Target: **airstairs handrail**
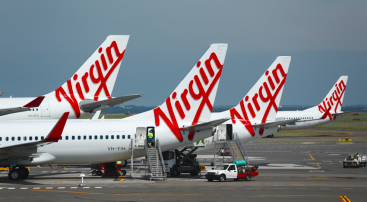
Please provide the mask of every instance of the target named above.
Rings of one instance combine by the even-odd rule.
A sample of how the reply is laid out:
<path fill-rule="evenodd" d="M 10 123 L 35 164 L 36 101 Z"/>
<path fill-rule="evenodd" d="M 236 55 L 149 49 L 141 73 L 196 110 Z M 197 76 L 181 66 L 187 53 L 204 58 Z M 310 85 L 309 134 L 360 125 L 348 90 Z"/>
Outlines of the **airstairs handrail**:
<path fill-rule="evenodd" d="M 144 140 L 144 147 L 146 154 L 148 162 L 148 165 L 149 173 L 153 172 L 151 170 L 151 166 L 149 165 L 151 165 L 149 153 L 148 149 L 147 140 Z"/>
<path fill-rule="evenodd" d="M 233 147 L 232 146 L 230 142 L 229 136 L 226 134 L 226 144 L 229 149 L 230 149 L 231 153 L 231 155 L 233 159 L 234 160 L 238 159 L 235 152 Z"/>
<path fill-rule="evenodd" d="M 161 162 L 162 168 L 162 170 L 166 179 L 167 179 L 166 170 L 165 171 L 165 166 L 163 158 L 162 153 L 160 146 L 160 142 L 158 138 L 156 138 L 156 147 L 157 147 Z"/>
<path fill-rule="evenodd" d="M 246 160 L 247 164 L 251 164 L 249 162 L 249 158 L 247 154 L 245 148 L 244 150 L 244 146 L 243 146 L 241 141 L 237 133 L 236 132 L 234 133 L 235 135 L 236 142 L 239 148 L 241 153 L 245 160 Z"/>

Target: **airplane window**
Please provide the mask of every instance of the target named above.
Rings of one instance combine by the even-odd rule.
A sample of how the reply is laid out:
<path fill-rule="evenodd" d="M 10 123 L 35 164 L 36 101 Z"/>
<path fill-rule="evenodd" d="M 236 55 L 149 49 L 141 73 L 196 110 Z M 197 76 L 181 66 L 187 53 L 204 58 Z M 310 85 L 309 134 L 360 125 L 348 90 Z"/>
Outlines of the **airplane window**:
<path fill-rule="evenodd" d="M 30 135 L 29 140 L 32 141 L 32 136 L 31 137 Z"/>
<path fill-rule="evenodd" d="M 44 140 L 44 136 L 41 136 L 41 140 Z"/>
<path fill-rule="evenodd" d="M 118 135 L 117 134 L 116 139 L 120 139 L 120 135 Z"/>
<path fill-rule="evenodd" d="M 108 139 L 108 135 L 104 136 L 107 138 L 105 139 Z"/>
<path fill-rule="evenodd" d="M 14 137 L 11 138 L 13 142 L 15 139 Z"/>
<path fill-rule="evenodd" d="M 122 139 L 125 139 L 125 135 L 122 135 Z"/>
<path fill-rule="evenodd" d="M 98 137 L 96 134 L 94 138 L 95 139 L 96 139 L 97 141 Z"/>
<path fill-rule="evenodd" d="M 68 140 L 69 139 L 67 135 L 65 138 L 65 140 Z"/>
<path fill-rule="evenodd" d="M 84 134 L 83 138 L 85 141 L 87 139 L 85 135 Z"/>
<path fill-rule="evenodd" d="M 72 140 L 75 140 L 75 136 L 72 136 Z"/>
<path fill-rule="evenodd" d="M 103 139 L 103 135 L 100 135 L 100 139 Z"/>
<path fill-rule="evenodd" d="M 92 140 L 92 136 L 90 134 L 89 139 Z"/>
<path fill-rule="evenodd" d="M 59 140 L 62 140 L 62 136 L 61 135 Z"/>
<path fill-rule="evenodd" d="M 0 137 L 0 141 L 2 141 L 2 137 Z"/>
<path fill-rule="evenodd" d="M 25 136 L 23 138 L 25 142 L 27 139 L 27 137 Z"/>
<path fill-rule="evenodd" d="M 38 136 L 35 136 L 35 140 L 37 141 L 38 140 Z"/>
<path fill-rule="evenodd" d="M 18 137 L 18 141 L 22 140 L 21 139 L 21 137 Z"/>
<path fill-rule="evenodd" d="M 5 140 L 8 141 L 9 139 L 9 137 L 6 137 Z"/>
<path fill-rule="evenodd" d="M 38 108 L 35 110 L 38 111 Z"/>
<path fill-rule="evenodd" d="M 114 135 L 111 135 L 111 139 L 114 139 Z"/>
<path fill-rule="evenodd" d="M 130 139 L 130 135 L 128 135 L 128 139 Z"/>
<path fill-rule="evenodd" d="M 78 140 L 82 139 L 81 138 L 81 136 L 78 136 Z"/>

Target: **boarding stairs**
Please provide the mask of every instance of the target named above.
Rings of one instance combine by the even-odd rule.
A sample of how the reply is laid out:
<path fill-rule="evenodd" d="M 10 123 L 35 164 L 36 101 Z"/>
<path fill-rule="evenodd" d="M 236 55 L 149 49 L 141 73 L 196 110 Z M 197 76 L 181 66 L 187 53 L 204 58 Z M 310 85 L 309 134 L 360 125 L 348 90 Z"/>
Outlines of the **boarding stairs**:
<path fill-rule="evenodd" d="M 247 154 L 243 146 L 237 133 L 233 133 L 232 136 L 232 141 L 228 135 L 226 135 L 226 144 L 230 152 L 233 161 L 234 160 L 246 160 L 246 161 L 249 165 L 249 159 Z"/>
<path fill-rule="evenodd" d="M 150 180 L 155 179 L 162 179 L 166 180 L 167 178 L 165 170 L 165 165 L 163 160 L 162 153 L 160 147 L 159 139 L 157 138 L 156 137 L 155 145 L 150 148 L 149 148 L 147 143 L 145 140 L 144 148 L 145 148 L 149 169 L 150 176 Z"/>

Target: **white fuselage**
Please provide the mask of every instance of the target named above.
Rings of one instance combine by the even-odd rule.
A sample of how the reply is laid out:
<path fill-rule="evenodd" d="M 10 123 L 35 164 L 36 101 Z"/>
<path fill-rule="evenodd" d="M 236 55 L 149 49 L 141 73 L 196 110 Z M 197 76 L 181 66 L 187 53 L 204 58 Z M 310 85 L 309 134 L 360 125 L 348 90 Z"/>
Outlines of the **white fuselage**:
<path fill-rule="evenodd" d="M 70 104 L 65 99 L 60 102 L 55 98 L 48 96 L 46 96 L 39 107 L 31 108 L 30 111 L 21 112 L 0 116 L 0 120 L 19 120 L 42 119 L 58 119 L 66 112 L 70 112 L 69 119 L 73 119 L 77 118 Z M 35 97 L 24 97 L 20 98 L 0 98 L 0 108 L 4 109 L 8 108 L 12 108 L 19 107 L 23 106 L 35 99 Z M 88 112 L 84 112 L 80 110 L 81 116 L 92 115 Z M 100 100 L 108 99 L 103 97 L 98 99 Z"/>
<path fill-rule="evenodd" d="M 17 155 L 17 165 L 51 164 L 82 164 L 99 163 L 114 162 L 118 160 L 125 160 L 131 158 L 131 149 L 130 151 L 131 138 L 135 138 L 136 130 L 137 127 L 143 127 L 154 126 L 154 121 L 130 121 L 127 119 L 121 119 L 117 120 L 100 120 L 96 121 L 86 120 L 67 120 L 61 139 L 58 142 L 32 149 L 23 149 L 22 154 Z M 12 121 L 1 121 L 0 124 L 1 129 L 0 134 L 1 141 L 0 142 L 1 147 L 9 146 L 29 142 L 36 142 L 35 137 L 41 140 L 41 136 L 46 137 L 55 125 L 58 120 L 29 121 L 16 120 Z M 188 133 L 182 133 L 183 137 L 182 143 L 173 135 L 171 131 L 166 125 L 155 127 L 155 135 L 159 140 L 162 151 L 176 148 L 211 136 L 212 130 L 207 130 L 196 132 L 193 140 L 188 140 Z M 8 150 L 4 149 L 0 151 L 0 166 L 9 166 L 9 161 L 4 159 L 14 158 L 14 152 L 9 156 Z M 134 158 L 137 157 L 145 156 L 145 149 L 134 150 Z M 31 154 L 40 157 L 32 159 L 28 156 Z M 190 125 L 190 123 L 181 122 L 180 125 Z"/>
<path fill-rule="evenodd" d="M 293 124 L 286 124 L 285 126 L 281 126 L 282 131 L 283 130 L 292 130 L 309 128 L 325 124 L 342 117 L 342 115 L 336 115 L 338 116 L 332 115 L 336 118 L 329 119 L 331 118 L 327 117 L 324 119 L 320 119 L 322 116 L 322 114 L 318 112 L 306 111 L 280 111 L 277 113 L 276 120 L 279 121 L 295 119 L 301 119 Z"/>

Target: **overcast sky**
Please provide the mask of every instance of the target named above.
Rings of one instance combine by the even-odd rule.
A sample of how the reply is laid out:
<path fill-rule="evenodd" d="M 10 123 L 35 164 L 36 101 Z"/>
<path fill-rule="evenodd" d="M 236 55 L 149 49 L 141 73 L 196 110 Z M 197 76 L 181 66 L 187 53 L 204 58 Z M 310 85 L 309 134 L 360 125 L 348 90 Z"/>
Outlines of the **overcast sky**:
<path fill-rule="evenodd" d="M 315 105 L 321 102 L 333 85 L 342 74 L 349 77 L 343 105 L 367 104 L 366 82 L 367 64 L 367 0 L 331 0 L 279 1 L 275 0 L 261 1 L 212 1 L 89 1 L 3 1 L 0 4 L 0 90 L 5 92 L 3 96 L 26 97 L 43 95 L 54 90 L 64 83 L 84 62 L 105 39 L 109 35 L 131 35 L 112 96 L 142 93 L 146 96 L 125 104 L 152 106 L 160 105 L 187 74 L 211 43 L 228 43 L 229 46 L 215 105 L 236 105 L 278 56 L 285 55 L 293 56 L 280 105 Z"/>

